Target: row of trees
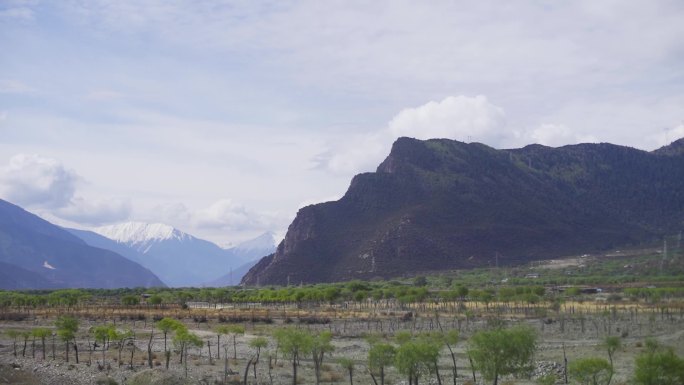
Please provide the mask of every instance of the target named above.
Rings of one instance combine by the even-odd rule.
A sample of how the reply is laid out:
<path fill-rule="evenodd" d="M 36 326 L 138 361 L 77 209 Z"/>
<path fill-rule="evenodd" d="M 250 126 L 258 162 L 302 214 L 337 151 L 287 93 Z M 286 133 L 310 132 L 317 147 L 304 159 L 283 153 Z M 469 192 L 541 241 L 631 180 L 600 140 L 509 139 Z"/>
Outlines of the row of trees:
<path fill-rule="evenodd" d="M 567 288 L 563 293 L 551 293 L 542 285 L 496 285 L 469 288 L 460 283 L 455 283 L 447 287 L 427 287 L 417 278 L 413 284 L 401 283 L 394 281 L 375 283 L 353 281 L 345 283 L 319 284 L 300 287 L 236 288 L 160 289 L 118 289 L 109 291 L 100 289 L 68 289 L 52 291 L 19 292 L 9 291 L 0 291 L 0 308 L 17 307 L 65 307 L 70 308 L 87 304 L 101 304 L 135 306 L 141 304 L 141 294 L 146 293 L 145 305 L 181 304 L 191 301 L 199 301 L 213 303 L 233 303 L 237 304 L 252 303 L 272 304 L 309 303 L 313 304 L 376 301 L 395 301 L 399 303 L 426 302 L 474 301 L 487 303 L 496 301 L 502 302 L 538 303 L 544 300 L 560 300 L 581 297 L 581 290 L 576 287 Z M 684 297 L 684 289 L 676 287 L 663 287 L 661 288 L 626 288 L 623 293 L 631 299 L 646 299 L 650 301 Z"/>
<path fill-rule="evenodd" d="M 412 385 L 418 385 L 422 379 L 430 377 L 443 384 L 438 363 L 442 352 L 447 348 L 451 361 L 451 377 L 455 385 L 458 374 L 458 364 L 455 349 L 460 337 L 456 329 L 445 332 L 432 332 L 413 335 L 406 331 L 398 332 L 389 340 L 376 336 L 368 337 L 369 349 L 365 363 L 366 370 L 375 385 L 385 385 L 387 368 L 392 367 Z M 474 333 L 467 341 L 466 355 L 472 371 L 473 383 L 478 372 L 484 380 L 496 385 L 503 375 L 529 375 L 534 368 L 533 359 L 537 348 L 536 333 L 526 325 L 506 328 L 500 324 Z M 293 385 L 297 384 L 298 370 L 302 360 L 312 361 L 316 385 L 322 382 L 321 373 L 324 361 L 334 349 L 331 332 L 312 333 L 308 330 L 292 327 L 274 329 L 275 352 L 269 352 L 269 376 L 272 382 L 272 359 L 277 360 L 278 352 L 292 364 Z M 649 338 L 645 344 L 645 351 L 636 358 L 634 366 L 634 383 L 638 385 L 672 385 L 684 383 L 684 361 L 668 348 Z M 5 333 L 13 339 L 13 354 L 18 356 L 17 342 L 23 338 L 22 356 L 26 356 L 28 341 L 32 339 L 31 355 L 35 358 L 36 340 L 41 342 L 43 359 L 46 359 L 46 339 L 52 336 L 52 356 L 55 360 L 55 337 L 59 337 L 65 347 L 65 358 L 68 363 L 70 347 L 74 348 L 76 363 L 80 362 L 76 340 L 79 324 L 75 317 L 63 316 L 54 321 L 54 329 L 37 328 L 27 331 L 10 330 Z M 621 347 L 621 338 L 613 336 L 605 337 L 603 344 L 608 358 L 586 357 L 572 361 L 567 367 L 567 375 L 581 385 L 609 385 L 615 372 L 614 357 Z M 206 344 L 199 336 L 189 331 L 183 323 L 170 317 L 157 321 L 156 328 L 164 334 L 164 351 L 168 370 L 171 353 L 166 341 L 169 336 L 187 375 L 188 353 L 190 348 L 202 348 Z M 106 353 L 112 343 L 118 347 L 118 364 L 122 364 L 122 352 L 127 343 L 136 341 L 134 333 L 128 329 L 118 329 L 112 324 L 94 326 L 88 330 L 89 364 L 94 350 L 100 346 L 102 354 L 101 368 L 107 366 Z M 209 361 L 221 358 L 221 336 L 232 336 L 233 360 L 237 359 L 237 336 L 244 334 L 244 328 L 239 325 L 220 325 L 215 329 L 217 341 L 213 355 L 211 338 L 206 340 Z M 255 379 L 262 350 L 268 347 L 270 341 L 265 337 L 255 337 L 248 342 L 253 351 L 244 368 L 244 384 L 251 370 Z M 347 372 L 352 385 L 354 372 L 359 363 L 342 356 L 337 362 Z M 228 345 L 224 345 L 224 384 L 228 374 Z M 153 330 L 148 343 L 148 365 L 152 367 L 152 352 Z M 132 366 L 135 347 L 132 343 L 130 365 Z"/>

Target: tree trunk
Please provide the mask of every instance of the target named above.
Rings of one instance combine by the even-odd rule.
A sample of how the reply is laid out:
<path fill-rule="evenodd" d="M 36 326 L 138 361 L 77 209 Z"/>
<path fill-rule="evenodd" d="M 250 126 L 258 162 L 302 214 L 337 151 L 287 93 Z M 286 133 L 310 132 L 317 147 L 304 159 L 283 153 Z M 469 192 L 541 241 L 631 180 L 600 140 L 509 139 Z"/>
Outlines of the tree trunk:
<path fill-rule="evenodd" d="M 46 353 L 45 348 L 46 350 L 45 336 L 41 337 L 42 351 L 42 356 L 43 362 L 46 358 Z"/>
<path fill-rule="evenodd" d="M 223 383 L 226 384 L 227 384 L 228 366 L 228 359 L 227 348 L 224 347 L 225 351 L 224 352 L 224 378 Z"/>
<path fill-rule="evenodd" d="M 153 337 L 154 335 L 152 330 L 147 348 L 148 354 L 148 364 L 149 368 L 153 368 L 152 355 L 152 345 Z"/>
<path fill-rule="evenodd" d="M 451 347 L 449 346 L 451 345 L 447 345 L 450 351 L 450 353 L 452 360 L 453 366 L 452 370 L 453 376 L 453 385 L 457 385 L 457 373 L 458 373 L 457 369 L 457 365 L 456 356 Z"/>
<path fill-rule="evenodd" d="M 55 336 L 53 333 L 52 338 L 52 360 L 54 360 L 56 359 L 55 348 Z"/>
<path fill-rule="evenodd" d="M 169 369 L 169 365 L 170 361 L 171 352 L 167 350 L 166 352 L 165 350 L 165 367 L 167 371 Z"/>
<path fill-rule="evenodd" d="M 185 355 L 184 366 L 185 375 L 186 379 L 188 375 L 187 358 L 187 348 L 184 343 L 184 347 L 181 351 L 181 356 Z"/>
<path fill-rule="evenodd" d="M 16 338 L 13 342 L 13 353 L 14 357 L 17 357 L 17 347 Z"/>
<path fill-rule="evenodd" d="M 69 341 L 66 341 L 65 345 L 66 357 L 66 362 L 69 362 Z"/>
<path fill-rule="evenodd" d="M 473 363 L 472 359 L 469 355 L 468 358 L 470 363 L 472 374 L 474 384 L 475 383 L 477 383 L 475 372 L 475 367 Z"/>
<path fill-rule="evenodd" d="M 32 344 L 32 358 L 35 359 L 35 337 L 33 337 Z"/>
<path fill-rule="evenodd" d="M 118 367 L 121 367 L 122 363 L 121 360 L 121 356 L 124 345 L 124 341 L 123 340 L 119 342 L 118 353 Z"/>
<path fill-rule="evenodd" d="M 378 383 L 375 377 L 370 369 L 369 368 L 369 373 L 373 381 L 374 385 L 378 385 Z"/>
<path fill-rule="evenodd" d="M 25 336 L 24 341 L 22 352 L 22 357 L 25 357 L 26 349 L 27 349 L 27 345 L 28 337 L 27 339 Z"/>
<path fill-rule="evenodd" d="M 256 358 L 253 364 L 253 370 L 254 378 L 256 381 L 257 377 L 257 365 L 259 361 L 260 355 L 260 349 L 261 348 L 257 347 Z"/>
<path fill-rule="evenodd" d="M 295 385 L 297 385 L 297 359 L 295 355 L 292 360 L 293 372 L 293 380 L 292 384 Z"/>
<path fill-rule="evenodd" d="M 563 347 L 564 367 L 563 373 L 564 377 L 564 383 L 567 384 L 568 384 L 568 370 L 567 365 L 568 367 L 568 361 L 566 356 L 566 352 L 565 345 L 563 342 L 562 348 Z"/>
<path fill-rule="evenodd" d="M 243 380 L 243 384 L 246 385 L 247 385 L 247 380 L 249 372 L 250 364 L 251 366 L 254 359 L 254 357 L 251 357 L 247 363 L 245 369 Z"/>
<path fill-rule="evenodd" d="M 349 373 L 350 385 L 353 385 L 353 369 L 349 369 Z"/>
<path fill-rule="evenodd" d="M 135 345 L 134 344 L 131 348 L 131 353 L 129 363 L 129 368 L 132 369 L 133 369 L 133 361 L 135 349 Z"/>
<path fill-rule="evenodd" d="M 79 362 L 79 356 L 78 347 L 75 337 L 74 339 L 74 347 L 76 363 L 78 364 Z"/>
<path fill-rule="evenodd" d="M 438 385 L 442 385 L 441 377 L 439 371 L 438 364 L 436 361 L 434 364 L 436 376 L 437 377 Z"/>
<path fill-rule="evenodd" d="M 217 334 L 217 360 L 220 360 L 220 334 Z"/>
<path fill-rule="evenodd" d="M 235 360 L 237 359 L 236 342 L 236 336 L 234 333 L 233 338 L 234 351 L 234 355 L 233 359 Z"/>

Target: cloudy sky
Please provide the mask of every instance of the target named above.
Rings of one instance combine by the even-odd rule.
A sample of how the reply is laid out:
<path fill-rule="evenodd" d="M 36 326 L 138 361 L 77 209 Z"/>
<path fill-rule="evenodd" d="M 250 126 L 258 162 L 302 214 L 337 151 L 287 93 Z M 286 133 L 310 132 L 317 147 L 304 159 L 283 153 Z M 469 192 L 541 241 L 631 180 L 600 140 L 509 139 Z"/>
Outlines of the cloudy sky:
<path fill-rule="evenodd" d="M 436 1 L 140 1 L 136 0 L 48 1 L 2 0 L 0 10 L 0 196 L 57 223 L 85 228 L 131 220 L 162 222 L 222 244 L 243 240 L 269 230 L 282 234 L 300 206 L 341 197 L 354 173 L 374 170 L 398 135 L 422 138 L 440 137 L 481 142 L 497 148 L 516 147 L 535 142 L 551 146 L 604 141 L 651 150 L 684 136 L 684 9 L 683 1 Z"/>

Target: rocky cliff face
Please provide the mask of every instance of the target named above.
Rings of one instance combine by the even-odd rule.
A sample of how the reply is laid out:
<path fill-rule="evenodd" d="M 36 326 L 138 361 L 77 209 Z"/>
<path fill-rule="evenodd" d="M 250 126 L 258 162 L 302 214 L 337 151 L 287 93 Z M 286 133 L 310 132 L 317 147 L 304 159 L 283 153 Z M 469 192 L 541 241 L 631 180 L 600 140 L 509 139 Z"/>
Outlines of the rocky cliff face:
<path fill-rule="evenodd" d="M 253 267 L 243 280 L 246 285 L 336 281 L 357 278 L 392 277 L 424 271 L 518 263 L 537 259 L 588 252 L 654 240 L 666 233 L 678 232 L 684 224 L 684 155 L 676 142 L 652 153 L 610 144 L 585 144 L 555 148 L 533 145 L 521 149 L 497 150 L 481 144 L 468 144 L 444 139 L 423 141 L 401 137 L 395 143 L 390 154 L 374 173 L 361 174 L 354 177 L 345 196 L 338 201 L 309 206 L 301 209 L 276 252 Z"/>

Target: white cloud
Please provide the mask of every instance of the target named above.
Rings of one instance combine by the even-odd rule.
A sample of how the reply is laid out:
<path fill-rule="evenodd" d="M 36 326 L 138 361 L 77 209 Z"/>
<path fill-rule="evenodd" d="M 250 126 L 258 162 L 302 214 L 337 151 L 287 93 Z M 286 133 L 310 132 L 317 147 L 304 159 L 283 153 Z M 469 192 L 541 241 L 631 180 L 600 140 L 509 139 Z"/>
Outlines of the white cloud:
<path fill-rule="evenodd" d="M 12 157 L 8 165 L 0 169 L 0 196 L 9 201 L 21 205 L 50 208 L 62 208 L 69 205 L 73 197 L 80 178 L 75 171 L 66 169 L 59 161 L 33 154 L 19 154 Z"/>
<path fill-rule="evenodd" d="M 572 130 L 567 126 L 560 124 L 541 124 L 541 125 L 527 133 L 527 134 L 533 142 L 544 145 L 556 147 L 571 144 L 597 142 L 597 140 L 594 136 L 582 134 Z"/>
<path fill-rule="evenodd" d="M 210 206 L 204 209 L 199 210 L 193 214 L 192 221 L 197 227 L 204 228 L 219 228 L 229 230 L 240 230 L 260 228 L 267 228 L 270 220 L 266 214 L 253 211 L 240 204 L 236 203 L 229 199 L 221 199 Z"/>
<path fill-rule="evenodd" d="M 282 216 L 277 213 L 266 212 L 252 209 L 230 199 L 220 199 L 208 206 L 200 209 L 192 209 L 181 203 L 169 203 L 158 205 L 152 209 L 145 219 L 150 221 L 166 223 L 184 229 L 215 230 L 223 230 L 227 232 L 274 231 L 286 225 Z"/>
<path fill-rule="evenodd" d="M 439 102 L 432 101 L 418 107 L 404 109 L 389 122 L 389 131 L 393 137 L 407 136 L 419 139 L 443 138 L 482 142 L 495 147 L 509 136 L 509 132 L 505 132 L 506 118 L 503 109 L 489 102 L 486 96 L 479 95 L 474 97 L 460 96 L 450 96 Z"/>
<path fill-rule="evenodd" d="M 90 225 L 97 225 L 120 221 L 128 218 L 131 211 L 131 204 L 128 200 L 112 198 L 87 198 L 77 195 L 79 185 L 83 183 L 83 178 L 74 171 L 66 168 L 59 160 L 34 154 L 17 154 L 11 158 L 8 165 L 0 168 L 0 197 L 20 206 L 34 210 L 52 219 L 55 217 L 75 223 Z"/>
<path fill-rule="evenodd" d="M 683 122 L 679 124 L 679 125 L 667 130 L 666 133 L 665 138 L 664 145 L 667 145 L 674 141 L 679 139 L 684 138 L 684 122 Z"/>
<path fill-rule="evenodd" d="M 351 176 L 360 172 L 364 172 L 373 171 L 388 153 L 391 147 L 393 140 L 387 131 L 365 134 L 352 134 L 328 144 L 328 149 L 324 152 L 319 154 L 312 160 L 315 168 L 323 169 L 337 175 Z"/>
<path fill-rule="evenodd" d="M 129 219 L 132 209 L 131 204 L 129 200 L 112 198 L 106 199 L 85 199 L 81 197 L 75 197 L 70 202 L 68 206 L 55 210 L 55 215 L 61 218 L 83 225 L 94 225 L 96 226 L 123 221 Z"/>
<path fill-rule="evenodd" d="M 373 171 L 389 153 L 392 144 L 398 137 L 405 136 L 421 139 L 442 138 L 482 142 L 491 146 L 509 145 L 518 134 L 506 128 L 506 116 L 503 109 L 493 104 L 483 95 L 472 97 L 460 95 L 448 97 L 439 102 L 431 101 L 418 107 L 403 109 L 390 121 L 385 129 L 374 133 L 353 135 L 330 144 L 328 150 L 315 158 L 314 163 L 319 167 L 334 173 L 352 175 L 359 172 Z"/>

